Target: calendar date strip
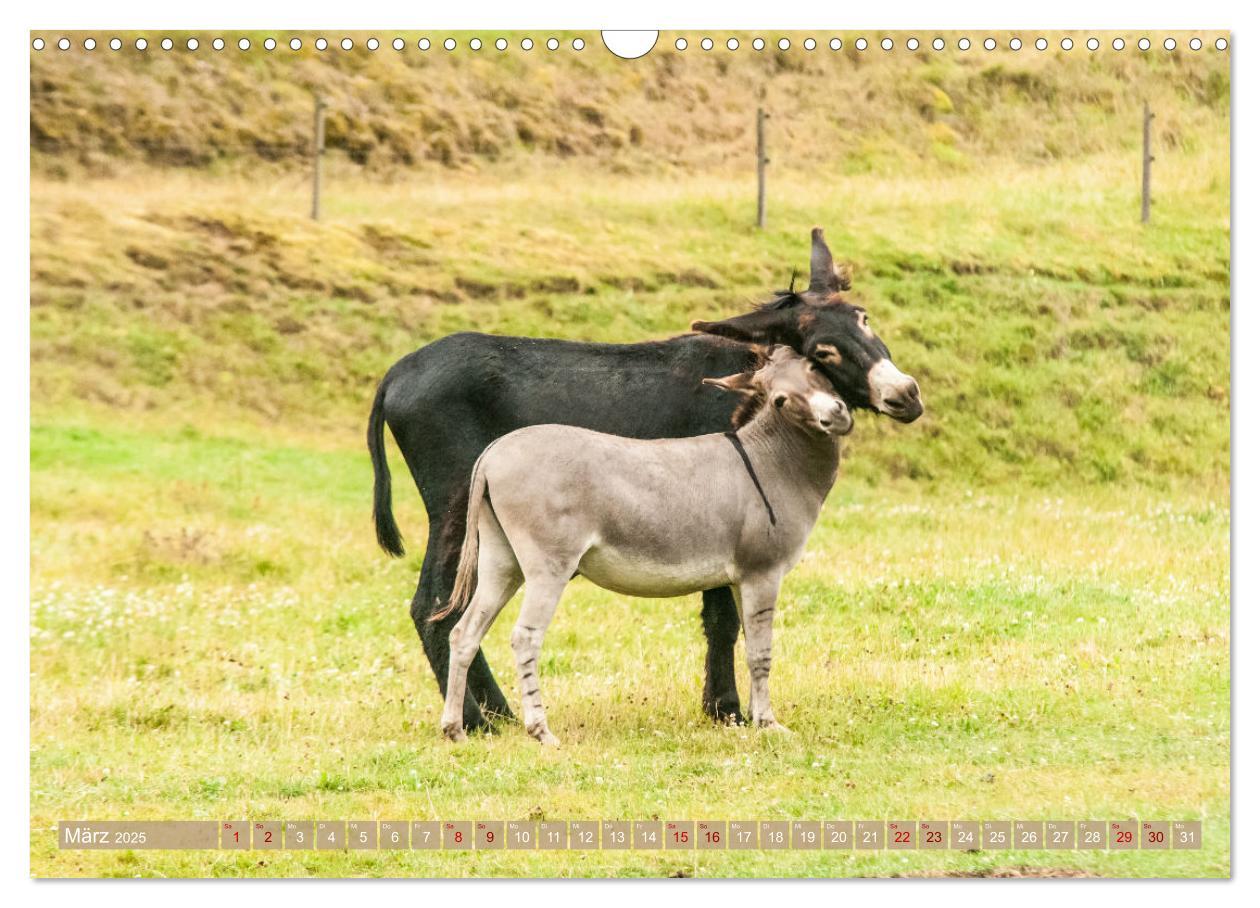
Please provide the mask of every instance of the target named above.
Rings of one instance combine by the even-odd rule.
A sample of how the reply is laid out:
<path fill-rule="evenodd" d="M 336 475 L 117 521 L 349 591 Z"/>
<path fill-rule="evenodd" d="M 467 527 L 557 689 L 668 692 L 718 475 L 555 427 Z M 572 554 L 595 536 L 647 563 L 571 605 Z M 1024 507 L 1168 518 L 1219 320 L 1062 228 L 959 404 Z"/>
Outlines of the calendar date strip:
<path fill-rule="evenodd" d="M 606 851 L 825 850 L 852 851 L 945 850 L 963 851 L 1026 850 L 1102 850 L 1113 851 L 1201 849 L 1202 821 L 1194 820 L 1103 821 L 1099 820 L 1026 821 L 748 820 L 550 820 L 408 821 L 402 820 L 212 821 L 59 821 L 57 846 L 63 850 L 253 850 L 369 851 L 414 850 L 453 851 L 599 850 Z"/>

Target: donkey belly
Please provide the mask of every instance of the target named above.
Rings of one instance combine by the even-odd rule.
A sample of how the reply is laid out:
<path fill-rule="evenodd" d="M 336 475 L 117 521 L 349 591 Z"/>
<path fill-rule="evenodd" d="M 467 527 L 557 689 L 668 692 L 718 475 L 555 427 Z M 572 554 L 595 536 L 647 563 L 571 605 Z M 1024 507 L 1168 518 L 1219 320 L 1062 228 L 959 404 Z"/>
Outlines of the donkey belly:
<path fill-rule="evenodd" d="M 735 458 L 724 438 L 643 441 L 616 437 L 569 426 L 545 425 L 518 429 L 489 448 L 484 465 L 489 499 L 512 546 L 530 536 L 530 548 L 551 554 L 567 567 L 569 556 L 577 556 L 577 573 L 612 591 L 643 597 L 670 597 L 728 585 L 744 519 L 742 500 L 730 494 L 710 464 L 715 454 Z"/>
<path fill-rule="evenodd" d="M 589 549 L 579 562 L 578 572 L 599 586 L 621 594 L 650 598 L 674 597 L 728 585 L 731 581 L 729 558 L 703 553 L 694 553 L 683 556 L 666 552 L 656 553 L 639 548 L 600 543 Z"/>

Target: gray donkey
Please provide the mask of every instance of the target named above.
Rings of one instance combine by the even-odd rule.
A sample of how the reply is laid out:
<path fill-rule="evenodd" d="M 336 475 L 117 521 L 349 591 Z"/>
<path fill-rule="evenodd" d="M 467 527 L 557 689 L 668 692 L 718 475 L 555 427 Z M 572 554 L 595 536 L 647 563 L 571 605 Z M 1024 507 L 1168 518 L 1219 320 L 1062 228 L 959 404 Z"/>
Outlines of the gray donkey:
<path fill-rule="evenodd" d="M 544 744 L 560 743 L 548 728 L 539 690 L 538 669 L 542 641 L 566 585 L 578 574 L 613 592 L 642 597 L 673 597 L 729 585 L 733 588 L 744 628 L 751 681 L 751 714 L 755 726 L 780 730 L 769 704 L 772 622 L 781 580 L 798 560 L 838 472 L 839 441 L 854 425 L 849 411 L 818 367 L 786 346 L 776 346 L 763 356 L 758 370 L 702 382 L 746 396 L 735 417 L 736 431 L 680 439 L 636 440 L 563 425 L 534 425 L 509 433 L 488 446 L 475 465 L 470 486 L 466 532 L 452 598 L 434 620 L 468 606 L 450 634 L 451 660 L 441 729 L 452 741 L 465 739 L 462 719 L 467 671 L 490 625 L 524 581 L 524 603 L 511 637 L 521 686 L 524 724 L 529 734 Z"/>

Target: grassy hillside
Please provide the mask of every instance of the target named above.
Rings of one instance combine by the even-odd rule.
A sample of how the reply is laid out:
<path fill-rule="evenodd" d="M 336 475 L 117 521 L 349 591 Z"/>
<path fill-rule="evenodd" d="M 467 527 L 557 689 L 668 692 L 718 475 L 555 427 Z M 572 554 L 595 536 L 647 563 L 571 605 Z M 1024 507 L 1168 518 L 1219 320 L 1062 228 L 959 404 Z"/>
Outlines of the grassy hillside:
<path fill-rule="evenodd" d="M 855 264 L 855 289 L 902 368 L 920 378 L 929 414 L 911 429 L 867 418 L 851 444 L 853 473 L 874 482 L 897 477 L 954 481 L 1224 481 L 1228 470 L 1229 346 L 1228 149 L 1221 136 L 1198 153 L 1161 161 L 1156 219 L 1146 229 L 1137 223 L 1131 160 L 1108 157 L 947 177 L 834 177 L 821 186 L 801 176 L 774 182 L 772 230 L 750 230 L 750 194 L 744 182 L 717 178 L 652 183 L 587 174 L 570 185 L 468 178 L 418 181 L 382 188 L 341 174 L 329 187 L 324 222 L 304 217 L 301 181 L 261 185 L 242 179 L 190 177 L 37 184 L 33 218 L 32 379 L 37 407 L 87 406 L 177 414 L 209 410 L 254 422 L 320 424 L 356 439 L 377 380 L 394 360 L 428 340 L 462 329 L 608 340 L 669 336 L 699 317 L 713 318 L 746 309 L 807 265 L 808 228 L 825 223 L 834 250 Z"/>
<path fill-rule="evenodd" d="M 209 49 L 148 50 L 32 52 L 33 394 L 38 405 L 229 412 L 236 419 L 359 426 L 374 383 L 393 360 L 430 339 L 464 329 L 615 340 L 672 335 L 696 318 L 730 314 L 762 299 L 806 263 L 808 227 L 823 224 L 837 254 L 856 266 L 856 288 L 903 368 L 922 380 L 930 415 L 910 432 L 874 423 L 855 441 L 855 471 L 867 478 L 1113 481 L 1223 480 L 1228 470 L 1229 208 L 1228 53 L 1179 51 L 1087 51 L 1079 34 L 1074 51 L 1006 51 L 930 51 L 858 51 L 849 33 L 841 51 L 769 50 L 701 51 L 696 33 L 681 53 L 668 33 L 644 61 L 618 61 L 590 34 L 585 50 L 522 49 L 469 51 L 464 33 L 457 52 L 416 50 L 412 33 L 406 51 L 341 49 L 262 50 L 259 32 L 250 52 Z M 309 221 L 304 151 L 295 146 L 264 164 L 241 143 L 305 140 L 313 91 L 331 101 L 323 222 Z M 751 230 L 750 107 L 763 91 L 771 111 L 770 230 Z M 1147 228 L 1136 223 L 1141 100 L 1156 109 L 1155 219 Z"/>
<path fill-rule="evenodd" d="M 867 50 L 857 50 L 858 33 L 840 33 L 843 49 L 829 50 L 830 32 L 817 35 L 818 49 L 806 51 L 799 32 L 788 49 L 751 50 L 752 33 L 717 34 L 713 51 L 701 50 L 702 33 L 683 33 L 689 49 L 675 50 L 676 33 L 665 33 L 645 60 L 622 61 L 605 51 L 597 33 L 583 33 L 584 51 L 569 48 L 575 34 L 561 34 L 562 50 L 545 50 L 545 34 L 532 34 L 534 49 L 522 50 L 516 33 L 507 52 L 492 49 L 494 34 L 481 34 L 482 50 L 468 49 L 473 33 L 452 33 L 460 48 L 449 53 L 440 46 L 447 33 L 427 33 L 433 48 L 417 50 L 418 33 L 400 33 L 408 45 L 402 53 L 389 48 L 390 31 L 376 52 L 366 50 L 367 33 L 347 33 L 355 48 L 316 50 L 313 33 L 299 33 L 302 50 L 288 49 L 289 33 L 226 33 L 228 48 L 215 52 L 204 33 L 198 51 L 184 51 L 186 33 L 148 33 L 149 50 L 136 51 L 132 34 L 121 51 L 95 50 L 32 53 L 32 140 L 38 168 L 55 173 L 112 172 L 131 161 L 194 169 L 304 168 L 310 142 L 314 95 L 328 99 L 327 144 L 332 154 L 376 173 L 398 175 L 426 165 L 464 170 L 521 166 L 532 160 L 587 160 L 614 172 L 655 173 L 745 169 L 752 156 L 753 109 L 761 102 L 772 114 L 771 152 L 776 166 L 829 166 L 831 173 L 904 173 L 930 162 L 964 169 L 996 159 L 1030 164 L 1130 148 L 1138 138 L 1140 104 L 1148 99 L 1161 115 L 1155 124 L 1160 152 L 1195 148 L 1201 129 L 1218 127 L 1228 110 L 1228 53 L 1187 50 L 1185 34 L 1178 53 L 1135 51 L 1137 35 L 1125 34 L 1130 49 L 1117 54 L 1105 33 L 1101 50 L 1089 52 L 1080 34 L 1072 51 L 1032 49 L 1036 34 L 1022 33 L 1023 51 L 1008 51 L 1009 33 L 997 35 L 1001 49 L 984 52 L 976 35 L 969 51 L 956 50 L 958 34 L 945 33 L 948 49 L 907 51 L 900 33 L 896 52 L 879 50 L 875 33 Z M 168 53 L 157 44 L 167 34 L 177 43 Z M 248 53 L 235 49 L 242 35 L 253 42 Z M 281 41 L 273 52 L 261 49 L 268 36 Z M 729 36 L 741 42 L 737 53 L 724 48 Z"/>

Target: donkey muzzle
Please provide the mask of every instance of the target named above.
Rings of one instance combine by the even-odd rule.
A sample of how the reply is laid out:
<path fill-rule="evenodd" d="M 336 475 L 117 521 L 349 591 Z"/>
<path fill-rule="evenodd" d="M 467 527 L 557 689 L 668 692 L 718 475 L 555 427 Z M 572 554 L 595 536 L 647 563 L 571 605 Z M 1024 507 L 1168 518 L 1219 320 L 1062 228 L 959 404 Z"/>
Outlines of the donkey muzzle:
<path fill-rule="evenodd" d="M 811 399 L 811 407 L 815 419 L 820 429 L 828 435 L 837 436 L 847 435 L 853 429 L 853 419 L 848 407 L 839 399 L 828 394 L 816 393 Z"/>
<path fill-rule="evenodd" d="M 911 423 L 922 415 L 924 408 L 918 384 L 912 377 L 902 373 L 889 359 L 882 359 L 871 368 L 868 374 L 868 382 L 872 406 L 878 411 L 902 423 Z"/>

